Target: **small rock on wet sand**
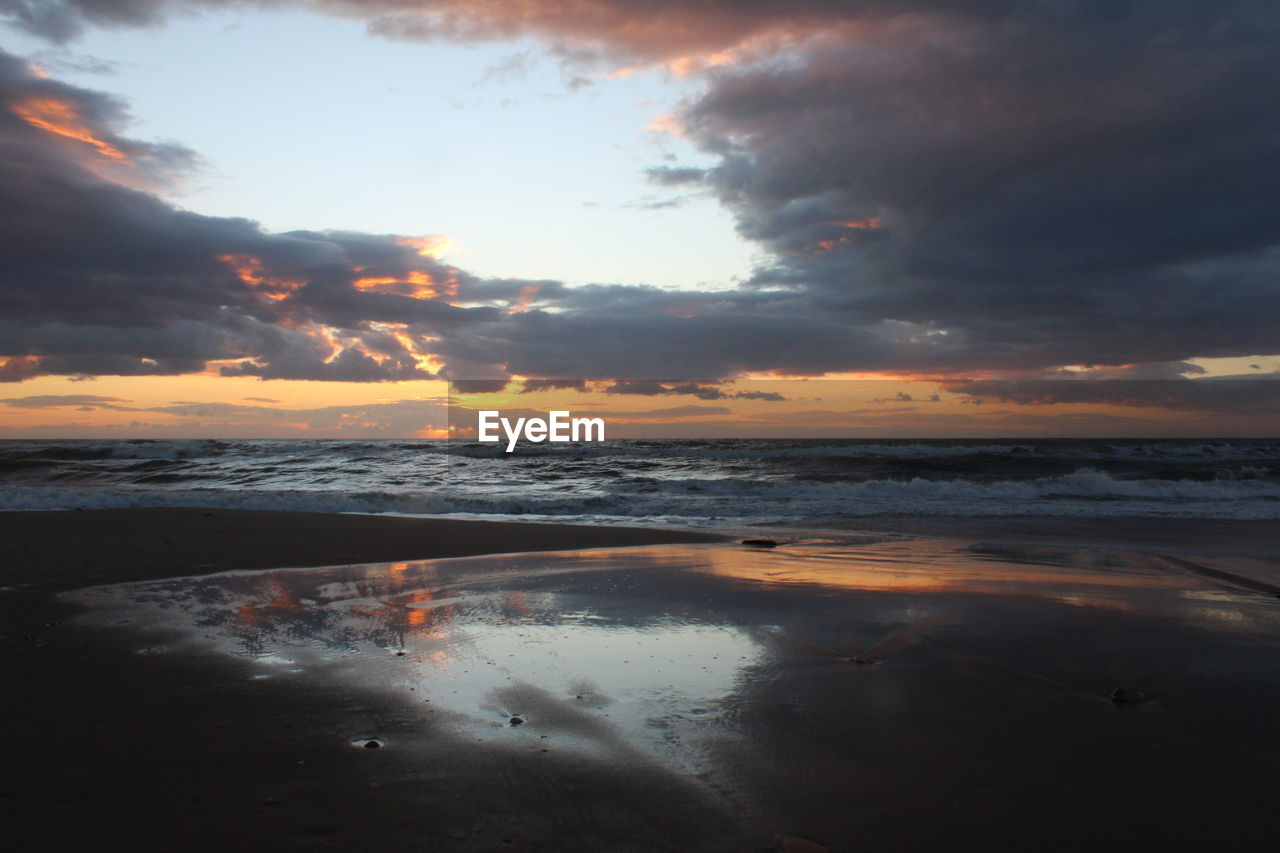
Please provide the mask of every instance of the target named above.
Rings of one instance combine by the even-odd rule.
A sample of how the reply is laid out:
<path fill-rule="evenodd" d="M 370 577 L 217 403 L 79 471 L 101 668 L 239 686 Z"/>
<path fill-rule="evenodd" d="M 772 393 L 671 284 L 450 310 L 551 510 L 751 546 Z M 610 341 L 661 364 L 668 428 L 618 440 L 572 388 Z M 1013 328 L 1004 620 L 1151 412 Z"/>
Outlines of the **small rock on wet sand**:
<path fill-rule="evenodd" d="M 1110 697 L 1114 703 L 1121 704 L 1133 704 L 1146 701 L 1148 697 L 1146 693 L 1138 689 L 1132 687 L 1120 686 L 1113 690 Z"/>
<path fill-rule="evenodd" d="M 779 543 L 770 539 L 746 539 L 741 540 L 741 544 L 761 548 L 773 548 L 777 547 Z"/>
<path fill-rule="evenodd" d="M 831 848 L 803 838 L 793 837 L 780 839 L 780 847 L 783 853 L 830 853 Z"/>

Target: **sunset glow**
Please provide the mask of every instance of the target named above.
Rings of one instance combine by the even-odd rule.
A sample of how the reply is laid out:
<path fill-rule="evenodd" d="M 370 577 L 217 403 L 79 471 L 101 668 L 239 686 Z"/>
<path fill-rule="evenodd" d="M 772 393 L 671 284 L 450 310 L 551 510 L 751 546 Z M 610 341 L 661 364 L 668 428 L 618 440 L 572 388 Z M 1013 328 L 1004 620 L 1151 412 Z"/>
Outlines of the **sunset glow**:
<path fill-rule="evenodd" d="M 68 4 L 62 27 L 11 10 L 0 72 L 12 217 L 0 334 L 0 435 L 298 434 L 443 435 L 444 423 L 409 423 L 400 410 L 366 408 L 442 396 L 448 380 L 557 379 L 591 382 L 590 393 L 543 390 L 515 395 L 519 407 L 544 394 L 614 413 L 622 431 L 802 435 L 1268 434 L 1275 385 L 1230 385 L 1280 375 L 1272 256 L 1280 235 L 1257 192 L 1275 146 L 1240 144 L 1257 130 L 1240 118 L 1271 107 L 1250 87 L 1233 89 L 1222 114 L 1201 115 L 1220 57 L 1204 58 L 1186 87 L 1153 94 L 1144 83 L 1194 60 L 1155 50 L 1102 64 L 1089 85 L 1072 74 L 1109 50 L 1086 19 L 1067 29 L 1047 12 L 931 11 L 889 16 L 873 8 L 680 5 L 646 16 L 622 4 L 411 4 L 384 18 L 365 6 L 163 4 L 135 9 L 129 0 L 96 18 Z M 603 393 L 608 383 L 651 378 L 786 388 L 772 401 L 711 392 Z M 1194 127 L 1203 168 L 1153 127 Z M 1171 382 L 1096 393 L 1038 382 Z M 1208 32 L 1216 13 L 1184 11 L 1172 31 Z M 1029 43 L 1060 43 L 1065 54 L 1051 63 Z M 1078 93 L 1080 114 L 1044 93 Z M 1128 44 L 1146 43 L 1135 17 Z M 825 381 L 825 395 L 792 383 Z"/>
<path fill-rule="evenodd" d="M 100 156 L 122 162 L 129 162 L 126 154 L 94 133 L 73 102 L 50 97 L 30 97 L 10 103 L 10 107 L 15 114 L 34 127 L 63 138 L 87 144 Z"/>

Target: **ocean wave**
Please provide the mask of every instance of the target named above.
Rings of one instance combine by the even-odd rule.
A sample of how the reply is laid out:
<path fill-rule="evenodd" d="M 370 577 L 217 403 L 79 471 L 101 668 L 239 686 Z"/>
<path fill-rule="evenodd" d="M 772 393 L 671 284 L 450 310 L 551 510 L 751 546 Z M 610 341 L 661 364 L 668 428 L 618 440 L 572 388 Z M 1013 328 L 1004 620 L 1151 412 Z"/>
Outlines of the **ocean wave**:
<path fill-rule="evenodd" d="M 196 460 L 224 457 L 254 458 L 285 455 L 299 459 L 334 457 L 380 460 L 438 454 L 480 459 L 491 458 L 513 460 L 544 457 L 695 458 L 708 460 L 869 459 L 932 459 L 998 457 L 1045 459 L 1168 461 L 1280 461 L 1280 442 L 1261 440 L 1220 440 L 1122 441 L 1066 440 L 979 442 L 960 440 L 911 441 L 785 440 L 619 439 L 596 444 L 521 444 L 515 454 L 506 453 L 504 445 L 426 440 L 402 441 L 165 439 L 161 440 L 53 440 L 45 442 L 26 440 L 0 441 L 0 460 L 33 459 L 52 461 L 139 460 L 151 459 Z"/>
<path fill-rule="evenodd" d="M 228 488 L 194 489 L 76 489 L 53 487 L 18 487 L 0 491 L 0 510 L 107 509 L 155 507 L 201 507 L 234 509 L 403 514 L 430 515 L 453 512 L 455 507 L 437 495 L 426 493 L 362 492 L 356 493 L 322 490 L 235 490 Z"/>
<path fill-rule="evenodd" d="M 1238 478 L 1205 480 L 1121 479 L 1094 468 L 1083 468 L 1066 475 L 1033 479 L 984 482 L 961 479 L 882 479 L 851 483 L 805 483 L 755 480 L 695 479 L 659 482 L 649 486 L 654 490 L 677 493 L 694 491 L 729 496 L 768 494 L 785 498 L 817 497 L 870 498 L 963 498 L 975 500 L 1030 500 L 1063 497 L 1099 499 L 1230 500 L 1265 498 L 1280 499 L 1280 483 L 1266 479 Z"/>
<path fill-rule="evenodd" d="M 333 488 L 283 489 L 244 487 L 173 488 L 169 487 L 75 488 L 53 485 L 8 487 L 0 495 L 0 509 L 53 509 L 164 506 L 189 506 L 424 515 L 540 516 L 578 520 L 627 519 L 634 522 L 657 519 L 693 524 L 719 521 L 804 523 L 815 519 L 884 515 L 960 515 L 1169 516 L 1195 518 L 1275 518 L 1280 515 L 1280 483 L 1268 479 L 1198 480 L 1122 479 L 1093 468 L 1083 468 L 1066 475 L 1025 480 L 978 482 L 962 479 L 882 479 L 853 483 L 829 483 L 782 480 L 696 478 L 628 483 L 600 479 L 588 485 L 515 488 L 500 482 L 480 486 L 456 479 L 432 486 L 369 490 Z"/>

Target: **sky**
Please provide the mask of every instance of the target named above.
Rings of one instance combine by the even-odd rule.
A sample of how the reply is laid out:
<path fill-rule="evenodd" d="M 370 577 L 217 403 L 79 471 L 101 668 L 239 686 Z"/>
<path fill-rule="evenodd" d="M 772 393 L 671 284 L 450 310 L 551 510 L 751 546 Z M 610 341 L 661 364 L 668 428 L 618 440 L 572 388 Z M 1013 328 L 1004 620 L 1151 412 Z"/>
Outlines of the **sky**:
<path fill-rule="evenodd" d="M 0 0 L 0 437 L 226 435 L 434 435 L 425 412 L 449 393 L 448 380 L 557 379 L 694 381 L 888 380 L 895 390 L 848 398 L 845 413 L 902 395 L 955 401 L 955 418 L 974 418 L 974 399 L 999 400 L 1013 414 L 980 429 L 1076 433 L 1087 414 L 1094 429 L 1274 434 L 1263 418 L 1280 413 L 1273 387 L 1280 366 L 1280 9 L 1273 2 L 832 0 L 679 2 L 452 0 Z M 695 391 L 631 395 L 635 404 L 672 410 L 671 422 L 715 421 L 680 407 L 707 402 Z M 928 418 L 907 424 L 901 409 L 881 430 L 977 429 Z M 772 405 L 801 413 L 797 394 L 782 394 Z M 828 409 L 805 422 L 811 432 L 835 416 Z M 1112 419 L 1126 405 L 1137 425 Z"/>

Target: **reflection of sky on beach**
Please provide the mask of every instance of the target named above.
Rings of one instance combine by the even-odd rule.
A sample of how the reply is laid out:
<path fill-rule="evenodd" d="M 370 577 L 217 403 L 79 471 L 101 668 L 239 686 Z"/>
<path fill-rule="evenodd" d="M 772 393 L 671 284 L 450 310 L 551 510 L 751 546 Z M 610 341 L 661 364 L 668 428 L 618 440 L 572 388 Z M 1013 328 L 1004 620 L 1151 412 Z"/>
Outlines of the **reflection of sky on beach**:
<path fill-rule="evenodd" d="M 800 549 L 739 551 L 708 550 L 704 570 L 727 577 L 769 584 L 809 584 L 853 590 L 937 594 L 953 593 L 1042 597 L 1100 606 L 1123 606 L 1123 599 L 1137 590 L 1185 589 L 1185 579 L 1162 571 L 1131 554 L 1121 559 L 1115 552 L 1088 548 L 999 547 L 906 538 L 875 543 L 854 549 L 841 540 L 811 543 Z"/>
<path fill-rule="evenodd" d="M 208 666 L 210 688 L 264 697 L 260 715 L 240 723 L 273 725 L 271 697 L 279 687 L 315 699 L 309 722 L 290 719 L 279 730 L 354 759 L 374 743 L 383 781 L 420 777 L 448 797 L 471 779 L 470 797 L 519 787 L 519 797 L 588 797 L 582 787 L 633 777 L 687 801 L 715 803 L 771 833 L 794 833 L 837 848 L 903 849 L 902 828 L 910 828 L 910 849 L 1083 849 L 1096 840 L 1071 832 L 1079 815 L 1171 839 L 1206 838 L 1204 816 L 1266 811 L 1280 762 L 1271 709 L 1280 706 L 1280 605 L 1271 589 L 1280 572 L 1275 563 L 1035 545 L 1002 545 L 805 531 L 768 550 L 729 544 L 580 551 L 226 574 L 89 588 L 66 595 L 86 608 L 79 620 L 147 655 L 142 666 Z M 1062 844 L 1041 844 L 1045 827 L 1065 828 Z M 1113 703 L 1119 686 L 1143 701 Z"/>
<path fill-rule="evenodd" d="M 94 622 L 123 623 L 166 633 L 170 650 L 211 648 L 253 662 L 257 679 L 308 673 L 366 688 L 408 691 L 433 714 L 448 713 L 458 726 L 478 738 L 508 737 L 515 716 L 533 737 L 555 742 L 555 746 L 597 749 L 604 742 L 656 750 L 694 770 L 684 739 L 716 720 L 722 698 L 732 693 L 740 669 L 757 661 L 763 650 L 743 627 L 706 622 L 680 613 L 630 612 L 621 601 L 566 593 L 492 588 L 509 577 L 514 584 L 531 576 L 516 571 L 526 558 L 498 558 L 505 566 L 497 574 L 471 573 L 457 585 L 430 561 L 333 568 L 248 572 L 88 589 L 77 594 L 95 607 Z M 583 552 L 554 559 L 535 554 L 531 575 L 592 571 L 615 564 L 615 552 Z M 611 731 L 605 742 L 578 719 L 585 711 Z M 480 568 L 493 560 L 467 561 Z"/>
<path fill-rule="evenodd" d="M 846 722 L 884 731 L 900 726 L 909 695 L 944 682 L 954 702 L 1031 701 L 1035 697 L 1105 706 L 1114 683 L 1135 680 L 1162 695 L 1211 696 L 1217 678 L 1270 678 L 1280 616 L 1275 600 L 1195 575 L 1185 560 L 1091 548 L 980 545 L 955 541 L 812 535 L 770 551 L 732 546 L 670 546 L 239 573 L 92 588 L 71 595 L 91 608 L 87 621 L 142 629 L 148 648 L 219 653 L 249 662 L 255 678 L 319 678 L 373 693 L 398 695 L 423 717 L 479 740 L 580 750 L 619 757 L 654 756 L 689 773 L 705 769 L 711 743 L 742 737 L 768 708 L 814 695 L 843 708 Z"/>

